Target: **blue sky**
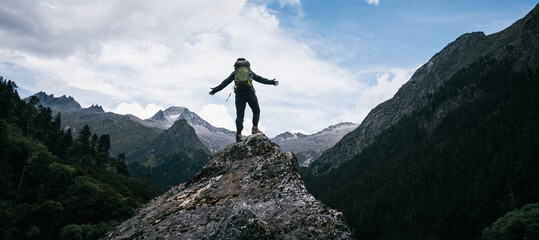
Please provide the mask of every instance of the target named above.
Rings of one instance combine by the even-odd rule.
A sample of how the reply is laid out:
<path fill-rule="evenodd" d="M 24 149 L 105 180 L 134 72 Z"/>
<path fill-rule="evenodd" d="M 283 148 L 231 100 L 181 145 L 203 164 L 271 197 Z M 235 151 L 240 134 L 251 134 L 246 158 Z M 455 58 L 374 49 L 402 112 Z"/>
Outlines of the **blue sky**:
<path fill-rule="evenodd" d="M 499 1 L 494 0 L 484 1 L 439 1 L 381 0 L 377 6 L 370 5 L 363 1 L 336 0 L 332 1 L 316 0 L 312 1 L 302 1 L 301 5 L 303 17 L 299 19 L 295 18 L 296 12 L 288 10 L 280 11 L 279 15 L 285 20 L 282 25 L 292 31 L 299 29 L 308 29 L 303 37 L 328 37 L 343 40 L 343 51 L 352 49 L 353 53 L 330 52 L 322 57 L 331 57 L 335 55 L 352 55 L 344 64 L 349 64 L 349 68 L 359 65 L 380 65 L 404 67 L 413 67 L 417 64 L 423 63 L 449 43 L 464 33 L 476 31 L 482 31 L 489 34 L 502 30 L 527 13 L 537 2 L 528 0 L 514 1 Z M 273 9 L 279 9 L 279 3 L 269 4 Z"/>
<path fill-rule="evenodd" d="M 230 74 L 234 60 L 238 57 L 245 57 L 251 62 L 253 71 L 270 79 L 277 78 L 281 84 L 277 87 L 255 84 L 262 111 L 260 127 L 271 137 L 286 131 L 316 132 L 330 125 L 345 121 L 360 123 L 369 111 L 384 100 L 391 98 L 401 85 L 406 82 L 417 68 L 448 44 L 464 33 L 482 31 L 488 34 L 500 31 L 527 14 L 538 2 L 527 0 L 499 1 L 347 0 L 322 1 L 280 0 L 211 0 L 183 1 L 105 0 L 83 1 L 31 0 L 23 1 L 0 0 L 0 75 L 17 83 L 22 98 L 41 91 L 58 96 L 64 95 L 73 96 L 84 108 L 94 104 L 102 105 L 105 110 L 122 114 L 131 113 L 143 119 L 168 106 L 185 106 L 215 125 L 234 130 L 235 107 L 233 101 L 225 101 L 232 88 L 231 86 L 213 96 L 208 95 L 209 88 L 217 85 Z M 246 113 L 246 128 L 251 117 L 249 108 Z"/>

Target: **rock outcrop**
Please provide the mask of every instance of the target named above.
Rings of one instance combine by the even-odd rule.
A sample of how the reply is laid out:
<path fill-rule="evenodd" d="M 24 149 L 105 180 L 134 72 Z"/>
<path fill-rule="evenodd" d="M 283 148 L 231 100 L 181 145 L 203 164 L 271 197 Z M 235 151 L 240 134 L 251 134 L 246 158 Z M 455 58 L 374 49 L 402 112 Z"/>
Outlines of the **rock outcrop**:
<path fill-rule="evenodd" d="M 64 95 L 60 97 L 54 97 L 54 94 L 47 95 L 46 93 L 41 91 L 32 96 L 36 97 L 39 101 L 36 107 L 42 105 L 45 107 L 50 107 L 54 111 L 59 111 L 63 112 L 68 111 L 78 111 L 82 109 L 81 105 L 71 96 L 67 97 Z M 28 97 L 24 99 L 28 103 L 32 97 Z"/>
<path fill-rule="evenodd" d="M 161 196 L 156 198 L 139 210 L 135 216 L 121 224 L 107 234 L 104 239 L 351 239 L 350 231 L 341 213 L 327 207 L 308 193 L 298 172 L 298 162 L 291 152 L 282 152 L 279 146 L 271 142 L 261 133 L 249 137 L 242 142 L 231 145 L 220 151 L 188 182 L 173 188 Z"/>

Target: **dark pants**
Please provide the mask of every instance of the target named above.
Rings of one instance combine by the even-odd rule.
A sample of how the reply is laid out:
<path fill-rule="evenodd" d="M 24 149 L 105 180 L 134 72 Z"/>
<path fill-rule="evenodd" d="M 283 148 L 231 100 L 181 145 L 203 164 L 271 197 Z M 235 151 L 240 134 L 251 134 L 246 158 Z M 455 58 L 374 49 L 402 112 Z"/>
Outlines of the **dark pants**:
<path fill-rule="evenodd" d="M 260 110 L 257 98 L 255 93 L 244 93 L 240 94 L 236 94 L 236 98 L 235 102 L 236 108 L 236 119 L 235 123 L 236 123 L 237 134 L 240 134 L 243 129 L 243 123 L 246 104 L 250 104 L 249 105 L 253 113 L 253 117 L 252 122 L 253 122 L 253 126 L 257 126 L 259 121 L 260 115 Z"/>

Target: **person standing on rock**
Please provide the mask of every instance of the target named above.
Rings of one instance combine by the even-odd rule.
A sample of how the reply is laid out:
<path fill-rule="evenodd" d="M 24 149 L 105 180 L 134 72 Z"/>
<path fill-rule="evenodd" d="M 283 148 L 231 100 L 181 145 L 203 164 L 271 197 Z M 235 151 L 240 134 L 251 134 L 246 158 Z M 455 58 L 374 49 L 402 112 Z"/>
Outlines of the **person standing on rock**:
<path fill-rule="evenodd" d="M 243 129 L 244 112 L 247 104 L 249 105 L 253 113 L 253 117 L 252 121 L 253 125 L 251 134 L 262 133 L 258 128 L 258 124 L 260 116 L 260 110 L 252 80 L 265 84 L 277 86 L 280 83 L 274 79 L 273 80 L 269 80 L 258 75 L 251 71 L 249 62 L 244 58 L 238 58 L 234 65 L 234 71 L 219 85 L 211 89 L 210 93 L 208 94 L 213 95 L 226 87 L 234 80 L 235 85 L 234 87 L 236 111 L 236 121 L 235 119 L 237 133 L 236 136 L 236 142 L 240 142 L 242 139 L 241 133 Z"/>

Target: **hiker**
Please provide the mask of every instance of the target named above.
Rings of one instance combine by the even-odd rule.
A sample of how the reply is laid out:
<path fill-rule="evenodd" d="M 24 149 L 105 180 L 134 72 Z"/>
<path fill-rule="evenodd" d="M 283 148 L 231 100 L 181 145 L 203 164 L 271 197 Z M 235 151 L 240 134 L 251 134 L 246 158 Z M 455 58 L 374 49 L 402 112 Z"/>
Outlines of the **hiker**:
<path fill-rule="evenodd" d="M 243 58 L 238 58 L 234 65 L 234 71 L 219 85 L 211 89 L 210 93 L 208 94 L 213 95 L 221 90 L 234 81 L 235 85 L 234 87 L 236 111 L 236 128 L 237 132 L 236 137 L 236 142 L 240 142 L 242 139 L 241 133 L 243 129 L 244 111 L 248 103 L 253 113 L 253 117 L 252 121 L 253 125 L 251 134 L 262 133 L 258 128 L 258 124 L 260 116 L 260 110 L 258 102 L 252 82 L 252 80 L 265 84 L 277 86 L 280 83 L 274 79 L 273 80 L 269 80 L 258 75 L 251 71 L 249 62 Z"/>

